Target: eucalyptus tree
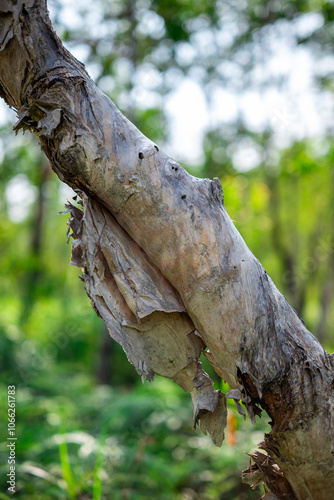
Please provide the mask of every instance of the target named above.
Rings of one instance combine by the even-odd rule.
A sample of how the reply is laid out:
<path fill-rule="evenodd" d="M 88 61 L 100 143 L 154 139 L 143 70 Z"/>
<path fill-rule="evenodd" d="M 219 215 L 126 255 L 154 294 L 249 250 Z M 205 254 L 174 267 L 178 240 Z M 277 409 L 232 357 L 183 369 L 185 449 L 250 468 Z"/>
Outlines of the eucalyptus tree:
<path fill-rule="evenodd" d="M 333 487 L 334 424 L 333 417 L 333 359 L 306 328 L 303 322 L 279 292 L 266 272 L 247 247 L 226 212 L 220 181 L 194 178 L 137 129 L 96 86 L 83 67 L 64 47 L 52 28 L 44 0 L 35 0 L 11 2 L 4 0 L 1 5 L 0 95 L 17 113 L 16 131 L 29 129 L 37 136 L 42 149 L 59 178 L 76 190 L 80 203 L 68 205 L 73 242 L 72 263 L 82 268 L 85 288 L 95 310 L 104 320 L 112 337 L 122 345 L 129 359 L 142 377 L 152 380 L 156 374 L 169 378 L 191 393 L 194 411 L 194 424 L 210 435 L 217 446 L 222 444 L 226 419 L 226 397 L 234 400 L 241 414 L 245 414 L 242 403 L 253 422 L 264 408 L 272 419 L 272 431 L 265 436 L 260 448 L 268 453 L 254 452 L 255 465 L 243 474 L 253 485 L 264 481 L 277 498 L 327 499 Z M 225 394 L 216 390 L 198 360 L 202 352 L 214 369 L 232 388 Z"/>

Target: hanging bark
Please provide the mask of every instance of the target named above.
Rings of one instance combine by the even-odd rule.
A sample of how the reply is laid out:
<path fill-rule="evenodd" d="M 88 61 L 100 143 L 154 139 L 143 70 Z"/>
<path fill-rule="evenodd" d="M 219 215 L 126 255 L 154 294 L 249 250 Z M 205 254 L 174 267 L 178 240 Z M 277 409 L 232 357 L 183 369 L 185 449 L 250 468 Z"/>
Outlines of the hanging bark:
<path fill-rule="evenodd" d="M 122 346 L 139 373 L 150 381 L 157 374 L 170 378 L 193 395 L 194 421 L 220 446 L 226 421 L 226 400 L 203 371 L 198 359 L 202 351 L 218 374 L 232 386 L 227 396 L 235 400 L 241 413 L 240 399 L 252 420 L 265 408 L 272 420 L 272 430 L 260 445 L 271 457 L 253 456 L 258 468 L 257 481 L 265 481 L 273 494 L 282 498 L 326 500 L 334 485 L 334 436 L 333 359 L 321 346 L 277 289 L 263 268 L 249 250 L 225 211 L 219 180 L 197 179 L 188 174 L 183 167 L 164 153 L 121 114 L 114 104 L 95 86 L 82 65 L 67 52 L 53 31 L 47 13 L 45 0 L 11 1 L 1 0 L 0 5 L 0 95 L 17 111 L 18 121 L 14 130 L 29 129 L 39 137 L 41 146 L 58 176 L 77 191 L 83 202 L 83 212 L 70 204 L 67 208 L 71 215 L 70 226 L 74 237 L 72 263 L 82 267 L 85 287 L 96 311 L 104 320 L 111 334 Z"/>

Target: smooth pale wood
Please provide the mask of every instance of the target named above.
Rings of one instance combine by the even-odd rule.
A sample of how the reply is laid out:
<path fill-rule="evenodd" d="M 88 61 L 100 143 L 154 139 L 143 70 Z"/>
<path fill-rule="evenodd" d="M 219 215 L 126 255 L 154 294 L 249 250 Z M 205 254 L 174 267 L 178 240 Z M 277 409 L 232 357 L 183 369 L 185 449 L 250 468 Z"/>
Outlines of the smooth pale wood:
<path fill-rule="evenodd" d="M 234 400 L 242 399 L 252 420 L 262 407 L 271 416 L 273 429 L 261 445 L 277 463 L 293 491 L 289 498 L 324 500 L 334 486 L 333 359 L 320 345 L 274 285 L 264 269 L 249 250 L 226 213 L 219 181 L 194 178 L 139 132 L 99 90 L 85 72 L 84 67 L 67 52 L 51 28 L 44 0 L 19 1 L 15 4 L 4 0 L 0 4 L 0 95 L 18 111 L 17 129 L 30 129 L 38 136 L 42 147 L 59 177 L 73 187 L 85 193 L 84 200 L 88 223 L 80 228 L 80 215 L 71 208 L 76 244 L 74 258 L 84 269 L 86 289 L 98 311 L 141 373 L 149 378 L 155 373 L 170 377 L 194 394 L 203 387 L 209 388 L 194 406 L 196 420 L 200 418 L 204 427 L 220 443 L 222 433 L 216 430 L 225 423 L 225 398 L 214 391 L 198 364 L 199 350 L 205 348 L 205 355 L 218 374 L 232 385 Z M 133 291 L 123 271 L 118 275 L 116 262 L 118 253 L 123 251 L 136 283 Z M 174 347 L 166 354 L 165 331 L 173 331 Z M 93 227 L 105 212 L 106 227 L 96 232 Z M 130 332 L 144 341 L 129 349 Z M 140 287 L 142 282 L 153 292 L 146 301 Z M 170 352 L 179 371 L 174 372 L 167 364 Z M 105 249 L 113 237 L 118 246 L 114 253 Z M 219 418 L 210 424 L 205 419 L 217 412 Z M 157 317 L 163 326 L 157 330 L 152 325 Z M 158 353 L 151 365 L 147 353 Z M 98 253 L 101 234 L 104 242 L 102 254 Z M 106 307 L 108 294 L 113 307 Z"/>

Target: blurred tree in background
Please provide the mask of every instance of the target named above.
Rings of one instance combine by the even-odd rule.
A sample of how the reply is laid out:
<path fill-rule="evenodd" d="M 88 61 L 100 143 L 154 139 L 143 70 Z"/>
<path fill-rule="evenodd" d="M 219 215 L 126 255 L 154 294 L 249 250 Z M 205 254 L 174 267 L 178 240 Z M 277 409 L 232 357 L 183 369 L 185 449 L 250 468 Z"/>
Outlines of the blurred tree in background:
<path fill-rule="evenodd" d="M 73 0 L 53 0 L 48 3 L 56 30 L 73 54 L 86 64 L 89 74 L 145 134 L 183 162 L 190 172 L 201 177 L 219 177 L 223 186 L 226 208 L 247 243 L 285 295 L 328 349 L 334 345 L 334 245 L 333 92 L 334 60 L 333 56 L 334 4 L 326 1 L 273 1 L 101 0 L 74 4 Z M 231 405 L 227 441 L 221 450 L 211 448 L 209 440 L 191 429 L 191 400 L 165 379 L 143 387 L 120 347 L 109 339 L 104 326 L 89 305 L 76 269 L 69 268 L 70 249 L 66 244 L 66 216 L 57 216 L 72 193 L 55 178 L 32 136 L 12 137 L 11 127 L 16 117 L 2 106 L 0 138 L 0 263 L 1 271 L 0 330 L 2 381 L 2 435 L 6 435 L 6 385 L 17 385 L 18 473 L 18 498 L 171 499 L 252 499 L 261 495 L 241 484 L 238 472 L 246 462 L 239 450 L 248 450 L 260 440 L 265 424 L 241 424 Z M 2 491 L 6 491 L 7 453 L 4 442 L 1 446 Z M 202 117 L 202 123 L 192 123 L 191 107 Z M 218 387 L 223 383 L 210 372 Z M 207 470 L 199 469 L 199 463 L 207 463 Z"/>

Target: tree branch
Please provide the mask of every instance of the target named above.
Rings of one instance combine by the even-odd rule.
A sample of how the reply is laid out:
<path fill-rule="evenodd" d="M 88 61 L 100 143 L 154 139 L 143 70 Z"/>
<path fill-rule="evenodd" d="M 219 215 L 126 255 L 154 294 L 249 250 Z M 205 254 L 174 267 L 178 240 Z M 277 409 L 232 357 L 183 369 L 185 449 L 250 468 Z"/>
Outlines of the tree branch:
<path fill-rule="evenodd" d="M 84 213 L 69 205 L 74 242 L 73 261 L 84 268 L 85 288 L 114 338 L 121 343 L 137 370 L 149 379 L 156 373 L 172 378 L 193 395 L 195 422 L 200 418 L 203 431 L 209 431 L 217 445 L 221 442 L 226 415 L 225 397 L 215 390 L 198 362 L 201 349 L 216 371 L 234 390 L 234 399 L 242 398 L 252 419 L 263 407 L 271 417 L 273 429 L 262 444 L 280 467 L 298 499 L 326 499 L 333 482 L 334 427 L 333 414 L 333 360 L 320 345 L 274 285 L 264 269 L 249 250 L 226 213 L 219 181 L 194 178 L 138 131 L 94 84 L 80 63 L 67 52 L 51 28 L 44 0 L 8 2 L 1 2 L 0 94 L 9 105 L 17 109 L 18 119 L 15 130 L 28 129 L 38 136 L 43 150 L 60 178 L 83 194 Z"/>

